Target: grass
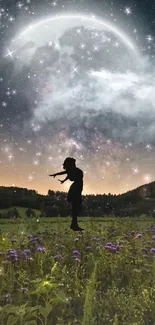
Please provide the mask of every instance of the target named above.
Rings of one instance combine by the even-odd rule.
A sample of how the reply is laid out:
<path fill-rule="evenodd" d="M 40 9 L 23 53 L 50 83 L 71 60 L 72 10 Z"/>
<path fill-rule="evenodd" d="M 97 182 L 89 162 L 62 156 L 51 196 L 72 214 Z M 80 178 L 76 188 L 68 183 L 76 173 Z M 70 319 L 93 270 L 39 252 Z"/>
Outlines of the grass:
<path fill-rule="evenodd" d="M 12 206 L 12 207 L 4 209 L 0 209 L 0 213 L 6 213 L 14 209 L 15 208 L 16 208 L 21 217 L 26 217 L 26 213 L 25 213 L 27 209 L 28 208 L 17 206 Z M 30 209 L 32 210 L 37 214 L 35 215 L 40 214 L 40 210 L 36 209 Z"/>
<path fill-rule="evenodd" d="M 70 230 L 70 218 L 34 219 L 28 220 L 24 217 L 21 223 L 17 220 L 12 224 L 8 221 L 0 225 L 2 232 L 0 236 L 0 252 L 7 252 L 8 254 L 0 254 L 0 325 L 65 325 L 119 325 L 136 325 L 155 324 L 155 282 L 154 278 L 155 266 L 155 252 L 150 250 L 155 247 L 155 227 L 151 227 L 154 223 L 154 219 L 117 219 L 105 217 L 107 218 L 79 218 L 79 224 L 86 230 L 82 233 L 77 233 Z M 12 247 L 15 251 L 9 252 Z M 32 251 L 25 251 L 27 249 Z"/>

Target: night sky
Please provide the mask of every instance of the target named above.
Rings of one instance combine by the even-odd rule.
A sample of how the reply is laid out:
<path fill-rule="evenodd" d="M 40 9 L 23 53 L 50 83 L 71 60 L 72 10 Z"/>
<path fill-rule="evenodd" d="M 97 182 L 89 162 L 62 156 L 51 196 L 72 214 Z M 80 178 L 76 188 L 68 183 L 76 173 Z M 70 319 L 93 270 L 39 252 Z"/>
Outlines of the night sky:
<path fill-rule="evenodd" d="M 155 180 L 155 6 L 154 1 L 96 1 L 75 0 L 71 1 L 50 1 L 28 0 L 19 1 L 1 0 L 0 5 L 0 156 L 0 186 L 15 186 L 33 189 L 42 194 L 47 194 L 49 189 L 67 191 L 71 183 L 69 181 L 61 185 L 59 181 L 47 175 L 61 171 L 63 162 L 67 156 L 75 157 L 78 167 L 84 171 L 84 187 L 83 194 L 93 194 L 106 193 L 119 194 Z"/>

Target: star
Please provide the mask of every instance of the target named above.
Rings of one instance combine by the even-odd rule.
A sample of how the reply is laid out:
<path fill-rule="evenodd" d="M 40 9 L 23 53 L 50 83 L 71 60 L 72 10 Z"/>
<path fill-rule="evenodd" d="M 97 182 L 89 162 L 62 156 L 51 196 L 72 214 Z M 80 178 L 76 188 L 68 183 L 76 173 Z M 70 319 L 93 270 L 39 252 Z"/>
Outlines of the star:
<path fill-rule="evenodd" d="M 130 8 L 128 7 L 125 8 L 125 12 L 128 16 L 129 15 L 132 13 Z"/>
<path fill-rule="evenodd" d="M 31 175 L 29 175 L 28 178 L 29 181 L 32 181 L 34 177 Z"/>
<path fill-rule="evenodd" d="M 10 15 L 9 21 L 11 22 L 15 20 L 15 18 L 11 16 Z"/>
<path fill-rule="evenodd" d="M 98 46 L 94 46 L 94 51 L 99 51 L 99 47 Z"/>
<path fill-rule="evenodd" d="M 9 160 L 12 160 L 14 158 L 12 154 L 11 153 L 8 157 Z"/>
<path fill-rule="evenodd" d="M 20 2 L 18 2 L 17 6 L 20 10 L 23 6 L 24 5 Z"/>
<path fill-rule="evenodd" d="M 2 104 L 3 107 L 6 107 L 7 105 L 7 103 L 3 101 Z"/>
<path fill-rule="evenodd" d="M 74 67 L 72 73 L 76 73 L 74 72 L 78 73 L 78 67 Z"/>
<path fill-rule="evenodd" d="M 84 49 L 86 47 L 85 44 L 81 44 L 81 48 Z"/>
<path fill-rule="evenodd" d="M 153 41 L 153 39 L 151 35 L 148 35 L 146 39 L 149 41 L 147 42 L 149 42 Z"/>
<path fill-rule="evenodd" d="M 13 55 L 12 54 L 16 51 L 12 51 L 12 52 L 8 49 L 7 48 L 8 51 L 6 55 L 3 57 L 6 57 L 11 56 L 9 57 L 13 58 Z"/>

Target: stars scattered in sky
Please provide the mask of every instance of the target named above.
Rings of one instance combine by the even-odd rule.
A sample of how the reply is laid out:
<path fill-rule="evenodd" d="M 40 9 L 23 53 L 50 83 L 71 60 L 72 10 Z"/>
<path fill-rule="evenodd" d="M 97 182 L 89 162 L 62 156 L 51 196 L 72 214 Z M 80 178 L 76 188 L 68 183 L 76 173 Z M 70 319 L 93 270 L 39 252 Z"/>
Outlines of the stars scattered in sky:
<path fill-rule="evenodd" d="M 154 62 L 155 51 L 153 17 L 153 1 L 141 3 L 135 0 L 135 5 L 121 1 L 104 1 L 91 2 L 81 1 L 40 1 L 30 0 L 16 1 L 13 6 L 9 0 L 1 1 L 0 12 L 1 57 L 0 94 L 1 115 L 0 128 L 0 165 L 2 177 L 0 181 L 1 185 L 8 186 L 14 184 L 18 186 L 36 189 L 39 193 L 47 194 L 49 188 L 60 190 L 67 190 L 70 184 L 61 185 L 57 180 L 47 177 L 53 172 L 61 171 L 64 159 L 68 156 L 74 156 L 77 160 L 77 166 L 83 169 L 85 177 L 84 193 L 121 193 L 154 180 L 155 143 L 154 138 L 155 126 L 151 117 L 151 111 L 154 107 L 154 95 L 151 66 Z M 143 58 L 143 71 L 134 70 L 134 59 L 131 55 L 125 70 L 122 53 L 127 57 L 120 39 L 109 32 L 104 34 L 102 40 L 100 31 L 95 29 L 84 31 L 82 26 L 75 27 L 73 32 L 54 40 L 50 39 L 36 48 L 33 43 L 23 44 L 25 51 L 23 55 L 24 63 L 20 60 L 23 49 L 15 45 L 13 50 L 10 45 L 20 31 L 40 19 L 65 13 L 80 12 L 90 16 L 94 19 L 98 17 L 110 22 L 132 38 Z M 132 98 L 128 102 L 123 95 L 127 97 L 132 87 Z M 148 109 L 139 113 L 142 101 Z M 29 50 L 35 54 L 29 58 Z M 123 106 L 120 110 L 118 103 Z M 133 98 L 137 99 L 136 105 Z"/>

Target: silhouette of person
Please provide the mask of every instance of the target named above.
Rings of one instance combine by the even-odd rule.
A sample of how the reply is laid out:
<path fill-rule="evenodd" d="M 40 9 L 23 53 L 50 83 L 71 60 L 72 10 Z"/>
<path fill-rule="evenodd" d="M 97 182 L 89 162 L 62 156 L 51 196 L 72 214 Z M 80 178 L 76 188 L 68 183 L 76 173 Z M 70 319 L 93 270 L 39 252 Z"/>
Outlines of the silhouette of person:
<path fill-rule="evenodd" d="M 67 197 L 67 201 L 72 204 L 72 222 L 70 228 L 75 231 L 81 231 L 85 229 L 79 227 L 78 224 L 77 219 L 78 215 L 81 210 L 82 198 L 81 194 L 83 189 L 83 171 L 80 169 L 76 167 L 76 160 L 73 158 L 69 157 L 67 158 L 66 158 L 63 164 L 63 169 L 64 167 L 65 171 L 50 175 L 48 176 L 53 176 L 54 178 L 59 175 L 62 175 L 67 174 L 66 178 L 63 181 L 59 180 L 62 184 L 69 179 L 69 180 L 73 182 L 69 189 Z"/>

